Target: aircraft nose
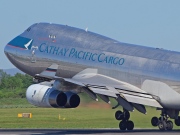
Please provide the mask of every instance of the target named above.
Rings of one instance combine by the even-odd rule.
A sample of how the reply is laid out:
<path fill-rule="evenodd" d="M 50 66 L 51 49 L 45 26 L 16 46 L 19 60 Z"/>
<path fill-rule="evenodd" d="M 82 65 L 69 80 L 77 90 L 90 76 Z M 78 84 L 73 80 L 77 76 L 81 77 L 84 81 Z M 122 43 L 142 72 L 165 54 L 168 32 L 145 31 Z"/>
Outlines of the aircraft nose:
<path fill-rule="evenodd" d="M 4 53 L 7 55 L 9 53 L 8 49 L 7 45 L 8 46 L 7 44 L 4 48 Z"/>
<path fill-rule="evenodd" d="M 6 56 L 9 60 L 12 59 L 14 59 L 12 58 L 16 55 L 16 51 L 17 52 L 15 48 L 12 48 L 12 45 L 8 43 L 4 48 L 4 52 Z"/>
<path fill-rule="evenodd" d="M 11 40 L 9 43 L 8 42 L 4 48 L 4 52 L 6 56 L 9 54 L 14 52 L 15 51 L 14 48 L 12 48 L 11 42 L 15 39 Z"/>
<path fill-rule="evenodd" d="M 10 60 L 11 59 L 10 55 L 11 56 L 10 54 L 12 53 L 12 49 L 11 51 L 9 47 L 8 48 L 8 43 L 4 48 L 4 52 L 7 58 Z"/>
<path fill-rule="evenodd" d="M 4 48 L 4 54 L 5 52 L 6 56 L 11 55 L 11 54 L 16 55 L 17 51 L 17 48 L 20 46 L 18 46 L 20 42 L 20 39 L 18 35 L 17 37 L 16 37 L 9 42 L 7 44 Z"/>

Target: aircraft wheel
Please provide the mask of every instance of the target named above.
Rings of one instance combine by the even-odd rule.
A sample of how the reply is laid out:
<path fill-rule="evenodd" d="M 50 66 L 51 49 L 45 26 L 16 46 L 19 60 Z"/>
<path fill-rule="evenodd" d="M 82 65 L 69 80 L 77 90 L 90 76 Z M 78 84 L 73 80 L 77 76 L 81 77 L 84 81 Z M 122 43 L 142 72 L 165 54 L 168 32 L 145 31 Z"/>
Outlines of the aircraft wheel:
<path fill-rule="evenodd" d="M 153 117 L 151 120 L 151 124 L 154 126 L 158 126 L 159 119 L 157 117 Z"/>
<path fill-rule="evenodd" d="M 131 121 L 127 121 L 127 130 L 133 130 L 134 126 L 134 123 Z"/>
<path fill-rule="evenodd" d="M 127 126 L 127 122 L 123 120 L 123 121 L 120 122 L 119 125 L 120 130 L 126 130 Z"/>
<path fill-rule="evenodd" d="M 162 131 L 166 129 L 166 122 L 164 121 L 160 121 L 158 125 L 159 129 Z"/>
<path fill-rule="evenodd" d="M 123 119 L 123 115 L 122 111 L 116 111 L 115 116 L 116 120 L 122 120 Z"/>
<path fill-rule="evenodd" d="M 169 120 L 170 121 L 167 121 L 166 125 L 167 123 L 166 128 L 168 130 L 172 130 L 173 128 L 173 122 Z"/>
<path fill-rule="evenodd" d="M 125 111 L 124 114 L 124 118 L 125 120 L 129 120 L 130 116 L 130 115 L 129 111 Z"/>
<path fill-rule="evenodd" d="M 180 126 L 180 117 L 177 117 L 179 118 L 174 120 L 176 121 L 174 121 L 177 126 Z"/>

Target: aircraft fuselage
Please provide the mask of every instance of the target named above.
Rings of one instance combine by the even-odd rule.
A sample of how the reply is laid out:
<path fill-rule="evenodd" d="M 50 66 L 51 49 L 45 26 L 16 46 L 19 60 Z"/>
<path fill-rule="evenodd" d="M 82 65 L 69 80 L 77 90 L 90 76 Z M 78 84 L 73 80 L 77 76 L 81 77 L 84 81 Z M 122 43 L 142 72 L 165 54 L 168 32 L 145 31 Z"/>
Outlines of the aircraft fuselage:
<path fill-rule="evenodd" d="M 178 52 L 170 51 L 162 49 L 146 47 L 142 46 L 129 44 L 120 42 L 98 34 L 72 27 L 64 25 L 60 25 L 44 23 L 40 23 L 33 25 L 17 37 L 8 43 L 5 48 L 5 53 L 9 59 L 16 67 L 20 69 L 24 72 L 33 76 L 41 72 L 54 63 L 58 64 L 59 66 L 57 73 L 57 76 L 66 78 L 70 78 L 86 68 L 93 68 L 98 69 L 98 73 L 129 83 L 141 89 L 143 84 L 147 80 L 153 80 L 158 82 L 162 82 L 166 84 L 179 94 L 180 92 L 180 53 Z M 180 108 L 179 99 L 173 102 L 179 102 L 174 106 Z"/>

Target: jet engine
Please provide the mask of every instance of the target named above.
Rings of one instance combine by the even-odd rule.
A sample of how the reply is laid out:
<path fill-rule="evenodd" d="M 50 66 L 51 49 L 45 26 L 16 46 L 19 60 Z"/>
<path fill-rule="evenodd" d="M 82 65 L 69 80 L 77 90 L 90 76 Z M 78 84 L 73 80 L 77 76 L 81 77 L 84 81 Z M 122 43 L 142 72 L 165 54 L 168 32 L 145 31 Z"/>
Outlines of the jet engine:
<path fill-rule="evenodd" d="M 72 91 L 64 92 L 60 91 L 48 86 L 39 84 L 34 84 L 30 86 L 29 86 L 26 92 L 26 97 L 28 101 L 28 102 L 36 106 L 43 107 L 63 108 L 75 108 L 80 104 L 80 100 L 79 96 L 75 93 L 71 92 Z"/>

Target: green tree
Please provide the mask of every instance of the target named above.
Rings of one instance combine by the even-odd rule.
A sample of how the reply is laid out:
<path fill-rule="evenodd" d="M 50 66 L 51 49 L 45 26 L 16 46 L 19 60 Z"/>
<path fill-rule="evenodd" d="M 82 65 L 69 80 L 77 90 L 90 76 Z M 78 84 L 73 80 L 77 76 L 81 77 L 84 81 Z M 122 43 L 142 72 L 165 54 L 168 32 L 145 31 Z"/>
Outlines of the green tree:
<path fill-rule="evenodd" d="M 23 74 L 18 73 L 14 76 L 17 78 L 18 78 L 22 80 L 23 86 L 21 87 L 25 88 L 29 87 L 33 82 L 33 78 L 30 76 L 26 74 L 25 75 Z"/>
<path fill-rule="evenodd" d="M 21 79 L 19 78 L 14 77 L 16 76 L 12 76 L 4 79 L 2 79 L 2 82 L 1 87 L 4 88 L 8 89 L 9 90 L 15 90 L 17 88 L 22 88 L 23 84 Z"/>
<path fill-rule="evenodd" d="M 0 97 L 7 98 L 25 98 L 25 95 L 27 87 L 29 87 L 33 82 L 33 81 L 32 77 L 26 74 L 22 74 L 18 73 L 14 76 L 11 76 L 7 74 L 1 70 L 0 71 L 1 82 L 0 85 Z"/>
<path fill-rule="evenodd" d="M 10 77 L 10 75 L 5 72 L 1 69 L 0 70 L 0 83 L 1 85 L 1 81 L 6 78 Z"/>

